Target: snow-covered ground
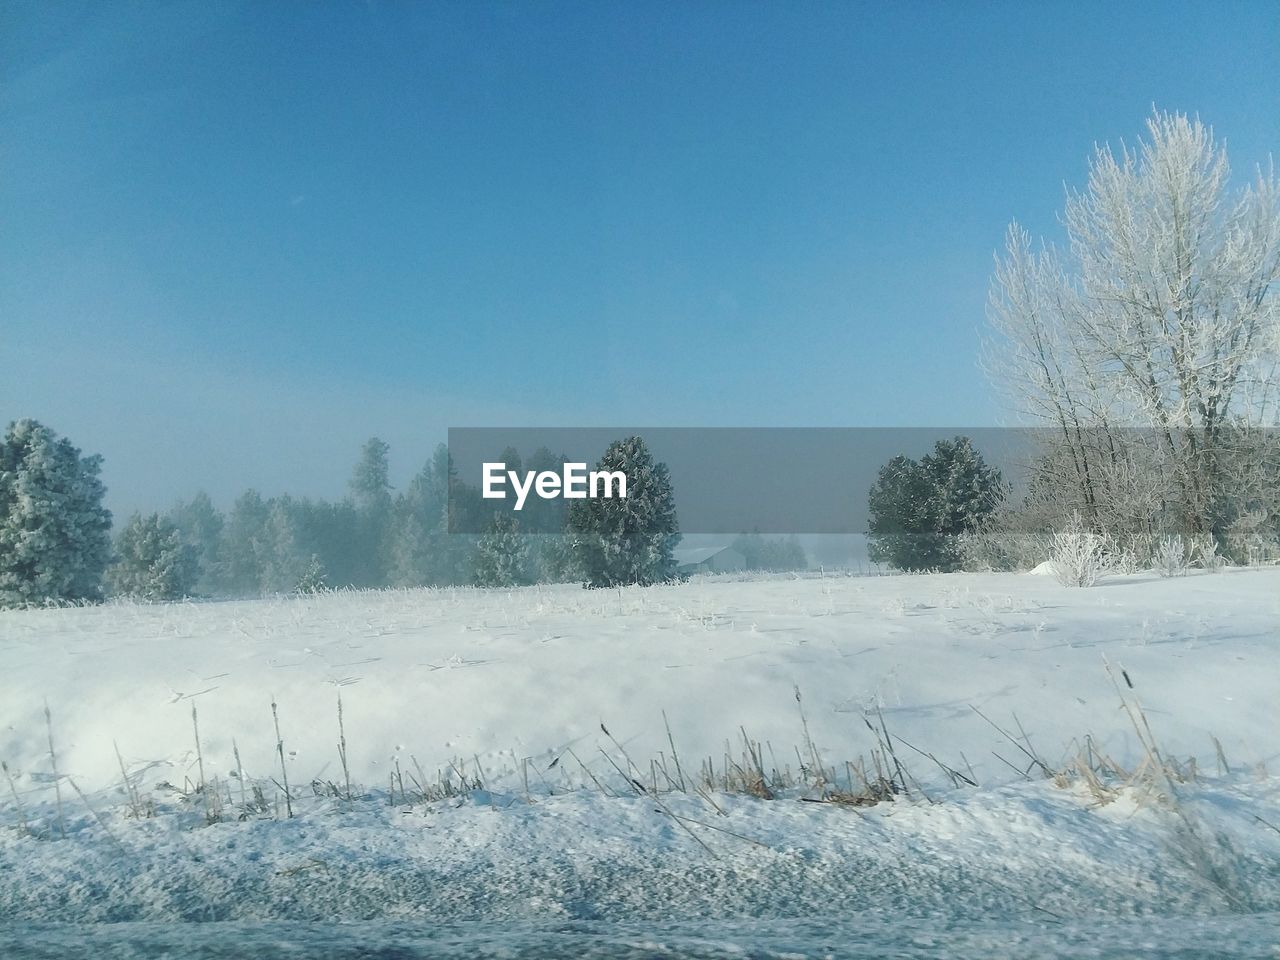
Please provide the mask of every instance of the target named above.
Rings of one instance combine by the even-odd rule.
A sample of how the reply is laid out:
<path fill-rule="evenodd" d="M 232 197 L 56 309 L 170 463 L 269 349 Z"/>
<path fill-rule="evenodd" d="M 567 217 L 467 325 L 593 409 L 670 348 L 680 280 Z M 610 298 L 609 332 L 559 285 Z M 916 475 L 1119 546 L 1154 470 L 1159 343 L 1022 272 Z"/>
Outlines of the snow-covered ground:
<path fill-rule="evenodd" d="M 0 952 L 7 956 L 70 956 L 87 943 L 98 956 L 181 956 L 235 956 L 293 943 L 304 956 L 657 955 L 1016 956 L 1280 956 L 1280 779 L 1272 777 L 1280 727 L 1280 569 L 1248 569 L 1175 578 L 1115 577 L 1084 591 L 1026 574 L 697 581 L 668 587 L 591 592 L 572 587 L 355 593 L 243 603 L 122 606 L 0 613 L 0 749 L 23 804 L 0 781 Z M 666 792 L 660 801 L 629 794 L 613 763 L 672 761 L 664 713 L 687 773 L 741 751 L 742 731 L 769 748 L 765 764 L 796 769 L 807 748 L 797 689 L 814 745 L 835 772 L 877 746 L 863 718 L 882 719 L 927 797 L 859 808 L 801 801 L 799 788 L 776 800 Z M 1198 758 L 1199 779 L 1178 785 L 1172 803 L 1134 787 L 1102 807 L 1082 785 L 1023 778 L 1029 748 L 1057 768 L 1085 736 L 1122 766 L 1137 767 L 1144 754 L 1103 657 L 1129 697 L 1140 701 L 1164 755 Z M 234 804 L 240 793 L 232 744 L 274 808 L 261 817 L 204 826 L 202 802 L 179 796 L 203 774 Z M 388 778 L 399 770 L 482 772 L 486 789 L 433 803 L 389 803 Z M 297 818 L 275 819 L 279 762 L 270 710 L 275 697 Z M 355 801 L 313 795 L 312 781 L 345 786 L 337 745 L 339 692 Z M 133 781 L 160 816 L 129 819 L 116 744 Z M 64 810 L 59 827 L 44 712 L 50 711 Z M 979 781 L 961 790 L 905 741 Z M 201 753 L 196 755 L 191 706 L 198 707 Z M 196 928 L 166 926 L 173 921 L 219 921 Z M 1215 736 L 1231 770 L 1221 774 Z M 22 836 L 20 814 L 39 837 Z"/>

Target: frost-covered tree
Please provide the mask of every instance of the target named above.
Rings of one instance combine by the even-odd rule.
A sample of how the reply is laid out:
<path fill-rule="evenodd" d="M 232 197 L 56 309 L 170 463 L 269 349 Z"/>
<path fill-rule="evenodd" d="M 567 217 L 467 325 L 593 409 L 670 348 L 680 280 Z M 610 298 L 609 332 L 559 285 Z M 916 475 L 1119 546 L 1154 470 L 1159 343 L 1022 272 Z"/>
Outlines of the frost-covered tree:
<path fill-rule="evenodd" d="M 1068 194 L 1064 217 L 1066 246 L 1034 245 L 1028 232 L 1013 224 L 993 278 L 989 312 L 992 330 L 987 365 L 992 379 L 1031 422 L 1045 425 L 1056 496 L 1064 518 L 1079 510 L 1086 524 L 1100 530 L 1114 525 L 1114 501 L 1137 494 L 1157 501 L 1183 532 L 1211 532 L 1220 540 L 1253 491 L 1270 498 L 1270 510 L 1280 510 L 1276 494 L 1256 472 L 1259 429 L 1276 424 L 1276 369 L 1280 356 L 1280 304 L 1275 291 L 1280 272 L 1280 186 L 1272 169 L 1259 170 L 1247 186 L 1233 188 L 1226 152 L 1203 123 L 1185 116 L 1157 113 L 1148 122 L 1149 140 L 1116 152 L 1106 145 L 1094 151 L 1085 190 Z M 1131 514 L 1141 498 L 1120 511 Z"/>
<path fill-rule="evenodd" d="M 323 564 L 319 556 L 313 554 L 301 576 L 293 588 L 296 593 L 307 595 L 322 593 L 328 588 L 327 579 Z"/>
<path fill-rule="evenodd" d="M 463 535 L 449 533 L 449 496 L 456 477 L 447 446 L 440 443 L 431 459 L 412 480 L 403 494 L 396 498 L 393 511 L 393 528 L 391 542 L 391 582 L 399 586 L 419 586 L 437 584 L 461 584 L 470 582 L 471 539 Z"/>
<path fill-rule="evenodd" d="M 311 571 L 315 554 L 311 547 L 305 523 L 305 513 L 300 503 L 287 494 L 269 501 L 266 520 L 259 539 L 259 554 L 261 558 L 260 591 L 267 594 L 295 592 Z"/>
<path fill-rule="evenodd" d="M 221 582 L 221 541 L 225 520 L 221 512 L 215 507 L 207 493 L 200 491 L 189 501 L 180 501 L 172 507 L 167 517 L 178 529 L 184 541 L 194 549 L 199 569 L 199 573 L 193 589 L 200 594 L 209 595 L 217 593 Z"/>
<path fill-rule="evenodd" d="M 869 494 L 868 553 L 873 562 L 885 563 L 904 570 L 941 569 L 947 562 L 944 545 L 937 533 L 932 491 L 918 462 L 906 456 L 896 456 L 881 468 Z"/>
<path fill-rule="evenodd" d="M 541 583 L 569 583 L 582 581 L 585 577 L 580 565 L 579 553 L 572 535 L 567 533 L 554 534 L 537 534 L 527 535 L 530 542 L 530 563 L 533 579 Z"/>
<path fill-rule="evenodd" d="M 474 585 L 484 587 L 509 587 L 527 582 L 528 545 L 526 535 L 521 532 L 518 521 L 511 514 L 499 514 L 494 517 L 489 530 L 478 538 L 472 565 Z"/>
<path fill-rule="evenodd" d="M 114 560 L 106 571 L 107 584 L 114 595 L 159 601 L 180 599 L 190 595 L 195 585 L 198 573 L 197 550 L 185 540 L 179 528 L 168 519 L 154 513 L 148 516 L 134 514 L 116 539 Z"/>
<path fill-rule="evenodd" d="M 803 547 L 795 536 L 784 538 L 766 538 L 756 531 L 739 535 L 733 542 L 732 547 L 743 556 L 745 569 L 776 572 L 802 570 L 807 569 L 808 563 Z"/>
<path fill-rule="evenodd" d="M 101 457 L 84 455 L 68 441 L 33 419 L 23 419 L 10 424 L 0 448 L 0 606 L 16 606 L 53 600 L 90 600 L 100 598 L 102 574 L 110 558 L 110 514 L 103 505 L 105 488 L 99 478 Z"/>
<path fill-rule="evenodd" d="M 266 547 L 264 530 L 268 519 L 269 505 L 255 489 L 244 492 L 233 504 L 224 526 L 219 549 L 221 561 L 218 593 L 233 597 L 256 596 L 262 591 L 264 560 Z"/>
<path fill-rule="evenodd" d="M 362 527 L 359 538 L 350 544 L 351 551 L 357 558 L 361 573 L 356 586 L 380 586 L 388 583 L 391 545 L 391 526 L 393 501 L 389 476 L 389 444 L 374 436 L 363 445 L 360 458 L 353 471 L 350 487 L 361 522 Z"/>
<path fill-rule="evenodd" d="M 219 544 L 218 593 L 230 596 L 252 596 L 308 590 L 320 583 L 326 587 L 368 586 L 368 566 L 364 555 L 352 545 L 361 543 L 367 529 L 352 500 L 329 502 L 284 495 L 266 500 L 252 489 L 238 498 L 227 518 Z"/>
<path fill-rule="evenodd" d="M 392 501 L 389 474 L 389 444 L 374 436 L 368 440 L 362 448 L 360 458 L 353 470 L 350 486 L 358 507 L 369 512 L 382 512 L 389 509 Z"/>
<path fill-rule="evenodd" d="M 308 557 L 308 566 L 318 565 L 326 587 L 363 586 L 386 586 L 385 579 L 372 580 L 367 559 L 357 550 L 352 550 L 352 545 L 360 542 L 367 529 L 363 517 L 350 500 L 333 502 L 303 498 L 292 502 L 292 520 L 297 548 Z"/>
<path fill-rule="evenodd" d="M 611 444 L 597 465 L 597 471 L 623 471 L 627 479 L 627 497 L 575 499 L 569 510 L 568 522 L 587 587 L 605 587 L 626 584 L 648 585 L 673 579 L 677 573 L 672 551 L 680 539 L 673 492 L 668 469 L 664 463 L 656 462 L 641 437 L 635 436 Z"/>
<path fill-rule="evenodd" d="M 1005 491 L 1001 473 L 988 465 L 966 436 L 936 442 L 934 450 L 917 461 L 904 456 L 895 457 L 880 470 L 869 495 L 869 553 L 872 560 L 906 570 L 956 570 L 961 566 L 961 535 L 977 530 L 1004 500 Z"/>
<path fill-rule="evenodd" d="M 563 534 L 567 520 L 567 506 L 569 501 L 561 497 L 547 498 L 533 496 L 528 498 L 520 515 L 521 528 L 527 534 Z M 523 463 L 521 469 L 536 474 L 543 472 L 561 473 L 564 464 L 571 460 L 566 454 L 555 456 L 547 447 L 540 447 Z"/>

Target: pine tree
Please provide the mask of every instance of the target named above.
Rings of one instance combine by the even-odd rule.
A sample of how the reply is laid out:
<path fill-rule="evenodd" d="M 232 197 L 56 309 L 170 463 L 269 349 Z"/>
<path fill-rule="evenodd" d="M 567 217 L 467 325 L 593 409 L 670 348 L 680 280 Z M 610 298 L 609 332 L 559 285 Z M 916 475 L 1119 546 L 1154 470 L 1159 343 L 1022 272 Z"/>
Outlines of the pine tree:
<path fill-rule="evenodd" d="M 267 594 L 287 593 L 294 592 L 310 571 L 314 552 L 307 541 L 306 531 L 302 522 L 303 514 L 298 502 L 286 494 L 268 501 L 266 522 L 260 534 L 259 546 L 261 562 L 260 591 Z"/>
<path fill-rule="evenodd" d="M 807 568 L 808 562 L 803 547 L 794 535 L 786 538 L 765 538 L 757 531 L 740 534 L 733 542 L 731 547 L 744 557 L 744 568 L 748 570 L 777 572 L 803 570 Z"/>
<path fill-rule="evenodd" d="M 680 538 L 669 471 L 664 463 L 654 461 L 642 438 L 635 436 L 611 444 L 597 465 L 597 471 L 623 471 L 627 479 L 627 497 L 576 499 L 569 510 L 569 532 L 573 537 L 587 587 L 606 587 L 625 584 L 648 585 L 674 579 L 676 566 L 672 552 Z"/>
<path fill-rule="evenodd" d="M 372 437 L 362 447 L 360 459 L 355 466 L 350 484 L 352 493 L 359 508 L 371 512 L 381 512 L 389 508 L 391 503 L 391 486 L 389 478 L 389 444 L 376 437 Z"/>
<path fill-rule="evenodd" d="M 135 513 L 117 538 L 115 559 L 107 570 L 107 582 L 114 595 L 159 601 L 180 599 L 192 593 L 198 573 L 197 551 L 186 542 L 177 526 L 169 520 L 154 513 L 145 517 Z"/>
<path fill-rule="evenodd" d="M 388 463 L 389 444 L 374 436 L 366 442 L 353 472 L 350 487 L 361 522 L 362 530 L 358 541 L 350 545 L 357 558 L 358 580 L 356 586 L 385 586 L 389 580 L 392 511 L 393 503 Z"/>
<path fill-rule="evenodd" d="M 939 441 L 932 452 L 917 461 L 904 456 L 895 457 L 881 469 L 869 495 L 869 553 L 872 560 L 910 571 L 927 570 L 948 571 L 958 569 L 961 561 L 957 535 L 976 529 L 1003 500 L 1004 490 L 1000 472 L 989 467 L 967 437 Z"/>
<path fill-rule="evenodd" d="M 530 535 L 530 564 L 533 570 L 533 579 L 541 583 L 563 583 L 580 582 L 585 578 L 581 568 L 579 554 L 573 536 L 567 533 Z"/>
<path fill-rule="evenodd" d="M 1002 477 L 999 471 L 987 465 L 968 437 L 960 436 L 937 442 L 933 452 L 924 456 L 920 462 L 921 468 L 934 493 L 936 503 L 934 509 L 938 532 L 950 538 L 976 529 L 1004 499 L 1005 493 Z"/>
<path fill-rule="evenodd" d="M 101 457 L 84 455 L 68 441 L 33 419 L 12 422 L 0 447 L 0 606 L 15 606 L 52 600 L 90 600 L 100 598 L 102 574 L 110 558 L 110 514 L 102 503 L 106 491 L 99 478 Z"/>
<path fill-rule="evenodd" d="M 527 582 L 528 545 L 516 519 L 508 514 L 499 514 L 494 517 L 489 531 L 478 538 L 473 563 L 473 584 L 483 587 L 509 587 Z"/>
<path fill-rule="evenodd" d="M 393 531 L 391 542 L 391 582 L 399 586 L 418 586 L 438 584 L 457 584 L 469 582 L 469 543 L 464 536 L 448 534 L 449 492 L 455 478 L 447 446 L 440 443 L 431 459 L 413 479 L 404 494 L 395 500 Z"/>
<path fill-rule="evenodd" d="M 223 515 L 213 504 L 207 493 L 200 491 L 189 501 L 180 501 L 168 512 L 168 518 L 178 529 L 183 539 L 195 551 L 199 572 L 193 589 L 200 594 L 209 595 L 217 593 L 221 583 L 221 542 L 225 521 Z"/>

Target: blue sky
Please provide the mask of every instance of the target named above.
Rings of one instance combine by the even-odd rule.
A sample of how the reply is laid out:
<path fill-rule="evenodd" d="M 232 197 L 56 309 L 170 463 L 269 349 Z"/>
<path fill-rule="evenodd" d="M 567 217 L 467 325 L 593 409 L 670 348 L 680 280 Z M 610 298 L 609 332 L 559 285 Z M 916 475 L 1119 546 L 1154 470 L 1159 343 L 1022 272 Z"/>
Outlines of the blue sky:
<path fill-rule="evenodd" d="M 1241 175 L 1280 145 L 1280 7 L 1275 4 L 781 3 L 552 3 L 80 4 L 0 2 L 0 418 L 34 415 L 105 458 L 113 508 L 158 507 L 203 487 L 224 503 L 241 488 L 339 495 L 361 440 L 376 433 L 391 442 L 399 481 L 418 467 L 449 425 L 979 425 L 1000 423 L 1001 412 L 976 363 L 992 256 L 1011 218 L 1053 237 L 1065 184 L 1081 185 L 1092 143 L 1138 137 L 1152 106 L 1200 114 L 1226 141 Z"/>

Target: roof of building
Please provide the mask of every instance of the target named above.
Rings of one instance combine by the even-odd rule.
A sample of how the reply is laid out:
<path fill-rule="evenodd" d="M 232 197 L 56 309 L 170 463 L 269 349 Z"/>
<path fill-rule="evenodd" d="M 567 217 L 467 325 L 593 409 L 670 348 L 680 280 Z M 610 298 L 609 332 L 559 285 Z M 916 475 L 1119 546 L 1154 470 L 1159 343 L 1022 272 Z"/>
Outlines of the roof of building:
<path fill-rule="evenodd" d="M 673 551 L 673 556 L 679 566 L 694 565 L 705 562 L 713 557 L 726 551 L 738 552 L 729 546 L 719 546 L 717 547 L 691 548 Z"/>

